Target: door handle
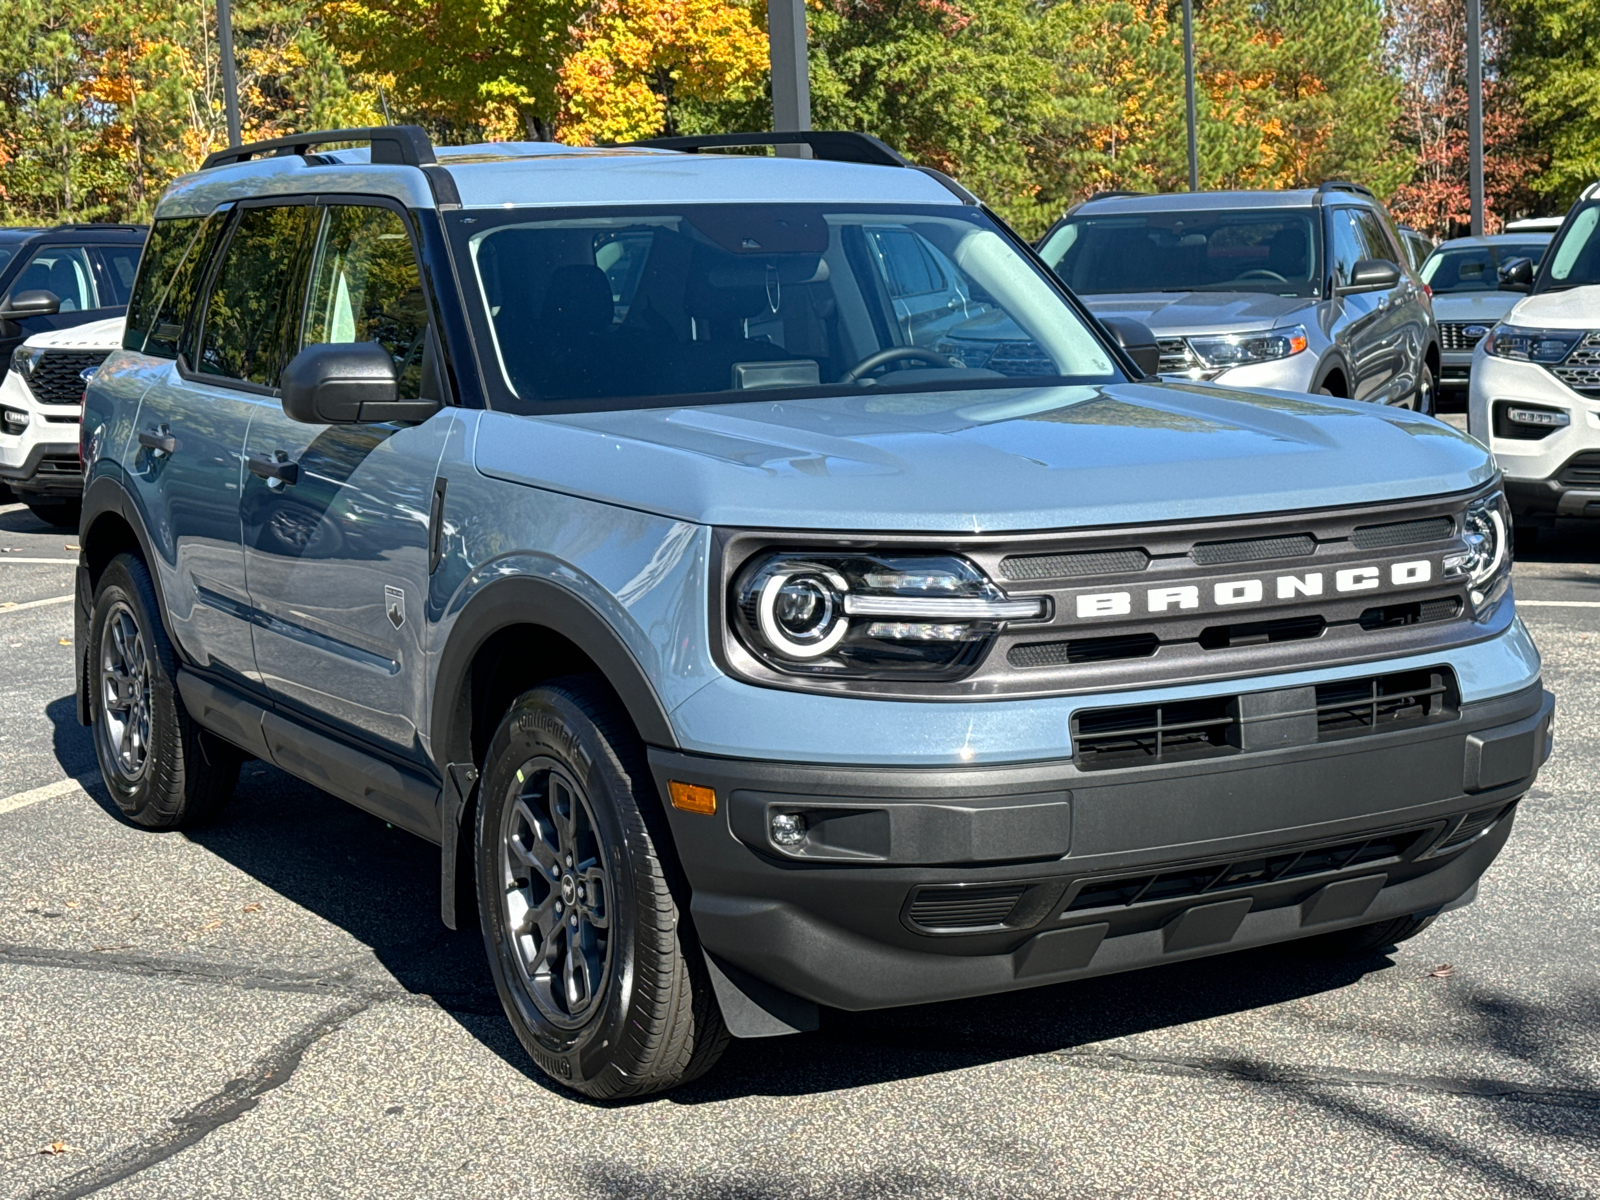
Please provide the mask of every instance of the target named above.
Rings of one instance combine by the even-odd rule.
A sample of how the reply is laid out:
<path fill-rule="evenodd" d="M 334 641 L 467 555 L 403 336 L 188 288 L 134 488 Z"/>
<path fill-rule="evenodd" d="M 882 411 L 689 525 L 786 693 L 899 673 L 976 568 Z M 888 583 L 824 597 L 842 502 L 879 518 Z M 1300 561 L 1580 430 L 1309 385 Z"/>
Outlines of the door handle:
<path fill-rule="evenodd" d="M 276 481 L 288 485 L 296 484 L 298 477 L 298 463 L 281 459 L 255 455 L 250 455 L 247 459 L 247 467 L 252 474 L 270 481 Z"/>
<path fill-rule="evenodd" d="M 168 430 L 164 423 L 157 430 L 142 430 L 137 434 L 139 446 L 169 456 L 175 453 L 179 447 L 179 442 Z"/>

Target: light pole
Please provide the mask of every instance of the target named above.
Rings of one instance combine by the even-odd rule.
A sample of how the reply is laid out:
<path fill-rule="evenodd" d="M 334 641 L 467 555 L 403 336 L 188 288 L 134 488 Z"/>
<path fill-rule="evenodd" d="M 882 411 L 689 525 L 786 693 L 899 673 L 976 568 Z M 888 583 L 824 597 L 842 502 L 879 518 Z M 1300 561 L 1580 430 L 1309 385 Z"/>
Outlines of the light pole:
<path fill-rule="evenodd" d="M 217 15 L 219 47 L 229 148 L 241 146 L 241 127 L 237 91 L 236 68 L 232 34 L 230 0 L 217 0 Z"/>
<path fill-rule="evenodd" d="M 774 132 L 806 131 L 811 128 L 806 22 L 804 0 L 768 0 L 768 18 L 773 124 Z M 809 158 L 809 149 L 803 145 L 774 147 L 778 155 Z"/>
<path fill-rule="evenodd" d="M 1188 185 L 1191 192 L 1198 191 L 1197 123 L 1192 0 L 1183 0 L 1182 7 L 1186 110 Z"/>
<path fill-rule="evenodd" d="M 1481 23 L 1481 0 L 1466 0 L 1469 163 L 1469 178 L 1471 213 L 1471 236 L 1483 236 L 1485 224 L 1485 202 L 1483 144 Z"/>

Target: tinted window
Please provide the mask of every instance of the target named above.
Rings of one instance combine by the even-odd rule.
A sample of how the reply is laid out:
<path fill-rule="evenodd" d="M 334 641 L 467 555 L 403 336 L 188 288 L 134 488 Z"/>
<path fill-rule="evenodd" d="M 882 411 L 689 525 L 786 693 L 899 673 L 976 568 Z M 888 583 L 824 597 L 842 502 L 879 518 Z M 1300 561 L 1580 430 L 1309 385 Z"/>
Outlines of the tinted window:
<path fill-rule="evenodd" d="M 1332 236 L 1330 254 L 1335 275 L 1339 286 L 1348 286 L 1355 263 L 1370 256 L 1364 233 L 1355 219 L 1355 214 L 1349 209 L 1340 208 L 1329 211 L 1329 220 Z"/>
<path fill-rule="evenodd" d="M 241 211 L 219 266 L 205 311 L 202 347 L 195 366 L 201 372 L 272 387 L 285 360 L 285 351 L 299 331 L 299 267 L 320 210 L 310 205 L 252 207 Z"/>
<path fill-rule="evenodd" d="M 1358 210 L 1355 214 L 1368 250 L 1366 257 L 1400 264 L 1400 256 L 1377 214 L 1370 211 Z"/>
<path fill-rule="evenodd" d="M 1041 247 L 1041 255 L 1074 292 L 1084 295 L 1134 292 L 1243 291 L 1302 296 L 1316 295 L 1319 276 L 1312 210 L 1207 210 L 1095 215 L 1071 218 L 1055 229 Z"/>
<path fill-rule="evenodd" d="M 204 220 L 198 216 L 161 219 L 152 225 L 128 303 L 128 311 L 123 343 L 125 348 L 167 358 L 177 357 L 178 340 L 192 304 L 202 254 L 196 242 Z"/>
<path fill-rule="evenodd" d="M 907 229 L 874 229 L 871 233 L 877 256 L 884 272 L 891 296 L 898 299 L 926 295 L 946 290 L 946 282 L 921 237 Z"/>
<path fill-rule="evenodd" d="M 322 226 L 312 270 L 312 291 L 303 344 L 378 342 L 394 357 L 401 399 L 420 397 L 428 320 L 419 272 L 406 226 L 398 214 L 387 208 L 356 206 L 329 207 Z"/>
<path fill-rule="evenodd" d="M 93 268 L 84 247 L 46 246 L 35 252 L 11 285 L 11 294 L 16 295 L 24 291 L 39 290 L 48 291 L 58 296 L 62 313 L 90 311 L 102 306 L 96 292 Z"/>
<path fill-rule="evenodd" d="M 124 305 L 128 303 L 136 278 L 140 255 L 139 246 L 104 246 L 96 249 L 95 254 L 99 260 L 101 269 L 99 275 L 103 293 L 102 300 L 106 305 Z"/>
<path fill-rule="evenodd" d="M 4 246 L 0 246 L 0 270 L 4 269 L 6 265 L 14 255 L 14 250 Z"/>

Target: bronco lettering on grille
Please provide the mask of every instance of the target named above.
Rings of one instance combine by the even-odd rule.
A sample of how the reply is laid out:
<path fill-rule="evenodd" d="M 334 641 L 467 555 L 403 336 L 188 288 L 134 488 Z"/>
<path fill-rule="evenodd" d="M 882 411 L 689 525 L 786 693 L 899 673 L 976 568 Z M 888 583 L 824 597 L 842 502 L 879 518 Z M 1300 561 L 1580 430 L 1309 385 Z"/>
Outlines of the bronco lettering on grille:
<path fill-rule="evenodd" d="M 1076 593 L 1066 611 L 1079 619 L 1126 617 L 1139 613 L 1165 613 L 1171 611 L 1215 611 L 1294 601 L 1303 597 L 1402 589 L 1429 584 L 1440 578 L 1440 562 L 1431 558 L 1346 567 L 1328 571 L 1302 571 L 1228 579 L 1200 584 L 1173 584 L 1137 589 Z"/>

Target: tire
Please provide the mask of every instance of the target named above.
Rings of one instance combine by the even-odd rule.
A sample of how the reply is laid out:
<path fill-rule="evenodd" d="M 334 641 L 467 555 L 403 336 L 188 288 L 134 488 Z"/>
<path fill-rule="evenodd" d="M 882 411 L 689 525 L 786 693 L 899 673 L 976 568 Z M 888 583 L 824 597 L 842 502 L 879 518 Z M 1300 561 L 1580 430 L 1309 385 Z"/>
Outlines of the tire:
<path fill-rule="evenodd" d="M 1328 958 L 1344 958 L 1370 956 L 1390 946 L 1416 936 L 1433 923 L 1436 914 L 1430 915 L 1412 915 L 1374 924 L 1343 930 L 1310 938 L 1300 943 L 1301 949 L 1311 955 Z"/>
<path fill-rule="evenodd" d="M 80 523 L 81 509 L 81 500 L 60 500 L 24 499 L 24 502 L 35 517 L 57 528 L 77 529 Z"/>
<path fill-rule="evenodd" d="M 125 552 L 109 562 L 98 583 L 91 610 L 88 679 L 94 746 L 104 782 L 120 810 L 133 822 L 152 829 L 188 828 L 214 818 L 234 791 L 242 753 L 193 723 L 176 688 L 177 657 L 162 625 L 153 583 L 141 559 Z"/>
<path fill-rule="evenodd" d="M 663 1091 L 700 1077 L 719 1058 L 729 1039 L 705 966 L 674 888 L 666 831 L 638 735 L 603 682 L 592 676 L 571 676 L 531 689 L 513 704 L 490 743 L 479 789 L 475 855 L 480 921 L 495 986 L 516 1035 L 540 1068 L 555 1080 L 593 1099 L 619 1099 Z"/>
<path fill-rule="evenodd" d="M 1437 386 L 1431 369 L 1425 362 L 1422 367 L 1417 389 L 1413 396 L 1412 408 L 1425 415 L 1437 416 Z"/>
<path fill-rule="evenodd" d="M 0 505 L 7 505 L 16 502 L 17 498 L 15 494 L 8 483 L 0 482 Z"/>

